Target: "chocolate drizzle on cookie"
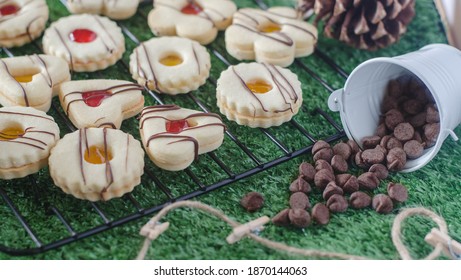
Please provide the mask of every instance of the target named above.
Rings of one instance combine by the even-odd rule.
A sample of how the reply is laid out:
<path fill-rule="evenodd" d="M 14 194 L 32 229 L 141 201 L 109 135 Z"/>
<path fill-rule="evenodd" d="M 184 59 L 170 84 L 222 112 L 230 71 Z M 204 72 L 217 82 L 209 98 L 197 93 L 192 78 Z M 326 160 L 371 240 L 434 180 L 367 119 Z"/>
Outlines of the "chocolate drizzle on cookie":
<path fill-rule="evenodd" d="M 79 155 L 79 159 L 81 175 L 84 183 L 86 186 L 86 180 L 83 163 L 84 159 L 83 152 L 84 154 L 83 147 L 83 142 L 82 138 L 86 139 L 85 140 L 86 150 L 89 154 L 88 145 L 88 143 L 86 137 L 86 132 L 87 128 L 83 128 L 85 129 L 79 129 L 79 147 L 78 151 Z"/>
<path fill-rule="evenodd" d="M 156 91 L 160 92 L 159 86 L 158 85 L 158 81 L 148 52 L 146 47 L 144 43 L 141 43 L 140 46 L 135 49 L 136 55 L 137 71 L 139 74 L 141 78 L 145 79 L 145 87 L 149 88 L 148 85 L 149 81 L 153 80 L 154 82 L 154 87 Z M 148 63 L 150 72 L 152 75 L 152 79 L 149 79 L 148 76 L 142 66 L 140 59 L 139 49 L 142 49 L 145 55 L 147 63 Z"/>
<path fill-rule="evenodd" d="M 194 16 L 210 21 L 214 28 L 216 26 L 214 22 L 211 17 L 206 10 L 210 10 L 219 15 L 224 18 L 223 19 L 223 20 L 226 19 L 223 15 L 214 9 L 211 9 L 207 7 L 204 7 L 199 14 L 195 15 L 187 14 L 189 16 Z M 174 6 L 163 3 L 155 3 L 155 0 L 154 2 L 154 7 L 156 6 L 160 6 L 178 11 L 180 13 L 182 13 L 181 10 L 183 7 L 178 8 Z M 192 3 L 196 3 L 196 1 L 192 0 L 187 0 L 188 5 L 190 5 Z M 203 16 L 199 15 L 202 14 L 203 14 Z"/>
<path fill-rule="evenodd" d="M 20 82 L 16 81 L 10 71 L 6 63 L 2 60 L 0 60 L 0 61 L 3 65 L 7 73 L 16 83 L 20 88 L 23 94 L 23 96 L 26 107 L 28 107 L 30 106 L 26 91 Z"/>
<path fill-rule="evenodd" d="M 57 34 L 59 39 L 63 45 L 66 50 L 67 54 L 68 52 L 70 65 L 71 70 L 74 70 L 74 66 L 73 57 L 71 50 L 64 39 L 64 38 L 57 28 L 55 27 L 53 27 L 53 29 L 56 33 Z"/>
<path fill-rule="evenodd" d="M 110 47 L 105 40 L 101 40 L 101 41 L 104 45 L 109 53 L 112 54 L 117 47 L 117 44 L 111 34 L 107 30 L 103 24 L 97 16 L 93 16 L 94 19 L 97 23 L 110 39 L 113 45 L 113 47 Z"/>
<path fill-rule="evenodd" d="M 45 71 L 41 71 L 40 73 L 46 81 L 49 87 L 52 88 L 53 86 L 53 81 L 45 61 L 38 55 L 36 54 L 32 55 L 34 56 L 29 56 L 29 57 L 33 64 L 37 64 L 41 66 L 41 68 Z"/>
<path fill-rule="evenodd" d="M 105 166 L 105 170 L 106 180 L 108 183 L 106 187 L 101 191 L 101 197 L 103 200 L 103 193 L 105 193 L 110 187 L 114 181 L 114 179 L 111 165 L 110 160 L 108 154 L 108 146 L 107 141 L 108 143 L 107 136 L 107 128 L 105 128 L 103 129 L 103 133 L 104 141 L 103 139 L 104 145 L 104 152 Z"/>
<path fill-rule="evenodd" d="M 34 133 L 50 135 L 54 138 L 53 139 L 57 136 L 53 133 L 48 131 L 32 130 L 35 128 L 31 127 L 29 127 L 24 130 L 24 133 L 18 135 L 14 135 L 17 138 L 11 139 L 10 139 L 13 135 L 7 134 L 0 131 L 0 143 L 3 142 L 14 143 L 28 146 L 36 148 L 41 150 L 45 150 L 48 145 L 47 143 L 38 139 L 28 136 L 25 135 L 28 134 L 34 134 Z M 27 140 L 32 142 L 23 142 L 23 141 L 27 141 Z"/>

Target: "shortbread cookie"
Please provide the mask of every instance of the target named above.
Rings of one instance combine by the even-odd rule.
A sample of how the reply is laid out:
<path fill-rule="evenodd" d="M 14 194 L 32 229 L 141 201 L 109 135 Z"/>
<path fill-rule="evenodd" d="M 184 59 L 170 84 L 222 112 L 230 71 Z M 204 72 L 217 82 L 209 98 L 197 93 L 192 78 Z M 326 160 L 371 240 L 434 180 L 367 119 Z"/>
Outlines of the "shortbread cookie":
<path fill-rule="evenodd" d="M 55 184 L 65 192 L 78 198 L 93 201 L 106 201 L 132 191 L 135 186 L 139 185 L 144 166 L 144 152 L 139 141 L 135 139 L 130 135 L 118 130 L 103 128 L 84 128 L 64 136 L 53 149 L 49 158 L 49 170 Z"/>
<path fill-rule="evenodd" d="M 175 171 L 182 170 L 186 168 L 201 154 L 215 150 L 222 144 L 224 135 L 225 127 L 218 114 L 207 113 L 181 108 L 175 105 L 160 105 L 156 106 L 145 107 L 141 114 L 140 121 L 140 132 L 143 144 L 151 160 L 159 167 L 166 170 Z"/>
<path fill-rule="evenodd" d="M 104 69 L 116 63 L 121 57 L 125 50 L 124 37 L 120 29 L 116 23 L 107 18 L 96 15 L 84 14 L 60 18 L 58 21 L 52 23 L 43 36 L 43 47 L 45 53 L 57 56 L 66 60 L 69 64 L 72 70 L 78 72 L 91 72 Z"/>
<path fill-rule="evenodd" d="M 32 55 L 30 56 L 22 56 L 0 59 L 0 104 L 4 106 L 21 106 L 32 107 L 46 112 L 50 109 L 52 97 L 58 94 L 57 87 L 63 82 L 70 80 L 70 74 L 68 64 L 60 58 L 54 56 L 44 55 Z"/>
<path fill-rule="evenodd" d="M 211 65 L 210 60 L 210 56 L 205 48 L 196 42 L 186 38 L 172 37 L 163 37 L 159 38 L 153 38 L 139 45 L 130 56 L 130 69 L 132 76 L 138 83 L 158 92 L 174 95 L 189 92 L 198 88 L 205 83 L 209 75 Z"/>
<path fill-rule="evenodd" d="M 266 11 L 250 8 L 243 8 L 234 14 L 232 25 L 228 27 L 225 33 L 225 42 L 228 53 L 239 60 L 255 60 L 258 62 L 264 62 L 277 65 L 284 67 L 288 66 L 293 62 L 295 57 L 302 57 L 311 54 L 314 50 L 315 45 L 317 41 L 317 29 L 312 25 L 297 18 L 298 14 L 294 9 L 283 7 L 275 7 Z"/>
<path fill-rule="evenodd" d="M 217 82 L 217 103 L 221 113 L 225 115 L 230 120 L 235 121 L 241 125 L 246 125 L 252 127 L 261 127 L 265 128 L 279 125 L 290 120 L 298 111 L 302 103 L 302 95 L 301 84 L 298 80 L 297 76 L 288 69 L 269 64 L 252 62 L 248 64 L 242 63 L 235 66 L 231 66 L 226 70 L 222 72 Z"/>
<path fill-rule="evenodd" d="M 45 0 L 3 0 L 0 4 L 0 47 L 16 47 L 21 46 L 32 41 L 40 35 L 44 29 L 49 16 L 49 10 Z"/>
<path fill-rule="evenodd" d="M 51 150 L 59 139 L 60 130 L 52 117 L 41 111 L 28 107 L 4 107 L 0 109 L 0 179 L 7 179 L 20 178 L 37 172 L 42 168 L 48 166 L 48 158 Z"/>
<path fill-rule="evenodd" d="M 66 114 L 77 128 L 92 127 L 105 127 L 120 128 L 121 124 L 123 120 L 134 116 L 140 112 L 144 106 L 144 98 L 142 94 L 142 87 L 136 84 L 120 80 L 82 80 L 80 81 L 71 81 L 61 84 L 59 91 L 59 96 L 62 107 Z"/>
<path fill-rule="evenodd" d="M 67 0 L 67 7 L 70 12 L 74 14 L 80 14 L 84 13 L 97 14 L 103 15 L 113 19 L 120 20 L 129 18 L 135 14 L 140 0 Z"/>
<path fill-rule="evenodd" d="M 148 23 L 153 33 L 157 36 L 176 36 L 188 38 L 197 41 L 201 44 L 205 45 L 210 43 L 216 38 L 218 31 L 226 29 L 232 23 L 232 16 L 236 10 L 236 6 L 233 1 L 227 0 L 156 0 L 154 3 L 154 8 L 149 14 L 148 19 Z"/>

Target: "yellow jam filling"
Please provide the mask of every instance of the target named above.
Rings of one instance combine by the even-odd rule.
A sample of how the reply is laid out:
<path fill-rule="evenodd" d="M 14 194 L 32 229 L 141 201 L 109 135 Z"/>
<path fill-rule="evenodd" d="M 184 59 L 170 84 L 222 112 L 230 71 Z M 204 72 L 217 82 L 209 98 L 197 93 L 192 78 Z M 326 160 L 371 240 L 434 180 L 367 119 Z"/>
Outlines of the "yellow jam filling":
<path fill-rule="evenodd" d="M 268 92 L 273 89 L 272 85 L 271 85 L 264 81 L 260 80 L 254 80 L 256 81 L 251 81 L 245 84 L 247 85 L 247 86 L 253 93 L 258 94 L 263 94 Z"/>
<path fill-rule="evenodd" d="M 34 75 L 23 75 L 19 76 L 14 76 L 14 79 L 19 82 L 22 83 L 26 83 L 31 82 Z"/>
<path fill-rule="evenodd" d="M 106 163 L 106 157 L 107 157 L 107 161 L 111 161 L 113 157 L 110 151 L 106 151 L 105 152 L 104 148 L 96 146 L 91 146 L 85 151 L 84 156 L 84 158 L 86 162 L 93 164 L 102 164 Z M 106 152 L 107 152 L 107 156 L 106 154 Z"/>
<path fill-rule="evenodd" d="M 282 29 L 281 26 L 275 23 L 268 23 L 270 24 L 266 24 L 260 27 L 260 31 L 266 33 L 278 32 L 279 31 Z"/>
<path fill-rule="evenodd" d="M 18 127 L 14 126 L 16 127 L 8 127 L 0 131 L 0 141 L 4 141 L 13 140 L 22 136 L 25 132 L 22 128 Z"/>
<path fill-rule="evenodd" d="M 175 66 L 180 64 L 183 62 L 182 58 L 176 55 L 169 55 L 165 57 L 164 56 L 161 60 L 160 58 L 160 63 L 166 66 Z"/>

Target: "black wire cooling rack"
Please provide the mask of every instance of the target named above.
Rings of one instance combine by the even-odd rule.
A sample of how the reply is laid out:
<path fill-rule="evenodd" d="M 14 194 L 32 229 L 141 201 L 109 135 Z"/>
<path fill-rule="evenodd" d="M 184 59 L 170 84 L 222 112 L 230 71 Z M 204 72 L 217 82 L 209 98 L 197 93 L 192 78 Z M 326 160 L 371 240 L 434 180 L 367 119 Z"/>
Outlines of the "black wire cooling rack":
<path fill-rule="evenodd" d="M 63 214 L 66 210 L 52 204 L 46 205 L 42 210 L 49 216 L 54 216 L 62 225 L 64 231 L 60 234 L 64 238 L 43 242 L 41 236 L 33 228 L 34 221 L 26 218 L 17 205 L 15 200 L 10 197 L 4 187 L 0 185 L 0 194 L 5 204 L 11 211 L 17 221 L 26 233 L 24 238 L 28 238 L 35 245 L 22 248 L 14 248 L 0 244 L 0 251 L 13 255 L 30 255 L 44 252 L 99 233 L 138 219 L 156 212 L 172 202 L 190 199 L 213 191 L 276 166 L 311 151 L 312 144 L 303 147 L 295 150 L 290 150 L 285 143 L 281 141 L 267 129 L 259 129 L 265 138 L 275 144 L 281 152 L 282 156 L 268 160 L 263 160 L 256 155 L 241 141 L 237 135 L 230 130 L 225 131 L 225 136 L 236 144 L 254 166 L 236 174 L 214 151 L 207 154 L 211 159 L 225 174 L 225 178 L 215 183 L 207 185 L 188 167 L 185 172 L 192 182 L 191 191 L 185 194 L 175 195 L 150 169 L 145 168 L 145 177 L 162 193 L 167 197 L 166 201 L 145 207 L 131 194 L 124 195 L 122 199 L 132 206 L 133 211 L 125 211 L 123 216 L 112 220 L 97 203 L 87 202 L 92 211 L 98 216 L 99 224 L 81 231 L 74 228 L 71 221 Z M 343 129 L 333 119 L 330 115 L 318 108 L 311 114 L 325 118 L 327 126 L 333 127 L 334 133 L 322 139 L 328 142 L 333 142 L 345 137 Z M 296 58 L 295 65 L 331 93 L 334 89 L 312 69 L 300 60 Z M 345 79 L 348 74 L 328 56 L 317 48 L 313 54 Z M 300 123 L 292 119 L 289 123 L 306 138 L 308 143 L 314 143 L 317 139 Z M 72 132 L 76 130 L 65 114 L 54 103 L 51 109 Z M 187 93 L 188 97 L 205 112 L 211 111 L 204 102 L 193 93 Z M 122 22 L 118 22 L 123 32 L 129 40 L 136 44 L 141 42 Z M 223 54 L 213 47 L 208 47 L 209 52 L 226 65 L 230 65 Z M 146 92 L 159 104 L 164 104 L 163 98 L 145 87 Z M 39 183 L 30 175 L 27 180 L 33 189 L 37 189 Z M 35 41 L 30 45 L 38 52 L 42 53 L 40 44 Z M 253 0 L 260 8 L 267 9 L 266 4 L 260 0 Z M 1 50 L 9 57 L 15 56 L 12 50 L 4 48 Z M 211 77 L 207 80 L 211 85 L 216 86 L 216 77 Z M 125 61 L 119 60 L 125 69 L 129 69 Z M 151 5 L 151 1 L 144 1 L 141 5 Z M 138 11 L 138 16 L 145 18 L 146 15 Z M 65 5 L 67 0 L 61 0 L 61 4 Z"/>

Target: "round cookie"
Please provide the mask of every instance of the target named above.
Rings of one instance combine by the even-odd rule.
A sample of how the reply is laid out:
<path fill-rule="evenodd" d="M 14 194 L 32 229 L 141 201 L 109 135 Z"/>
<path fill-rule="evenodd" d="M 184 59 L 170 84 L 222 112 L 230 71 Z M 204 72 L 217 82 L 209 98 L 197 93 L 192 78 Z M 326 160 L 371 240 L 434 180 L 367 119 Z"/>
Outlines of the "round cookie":
<path fill-rule="evenodd" d="M 44 29 L 49 16 L 49 10 L 45 0 L 36 0 L 32 1 L 28 0 L 5 0 L 0 2 L 0 46 L 9 48 L 21 46 L 32 41 L 40 35 Z"/>
<path fill-rule="evenodd" d="M 301 84 L 298 80 L 296 75 L 289 70 L 281 67 L 269 64 L 252 62 L 254 63 L 242 63 L 235 66 L 231 66 L 226 70 L 222 72 L 217 82 L 217 87 L 216 91 L 217 99 L 217 103 L 221 113 L 225 115 L 230 120 L 235 121 L 241 125 L 246 125 L 252 127 L 261 127 L 265 128 L 279 125 L 290 120 L 298 111 L 302 103 L 302 95 Z"/>
<path fill-rule="evenodd" d="M 116 23 L 107 18 L 96 15 L 84 14 L 60 18 L 58 21 L 52 23 L 43 36 L 43 48 L 45 53 L 63 58 L 68 62 L 72 70 L 78 72 L 91 72 L 104 69 L 114 64 L 121 58 L 125 48 L 124 36 Z"/>
<path fill-rule="evenodd" d="M 28 107 L 2 107 L 0 111 L 0 179 L 7 179 L 20 178 L 37 172 L 48 164 L 48 158 L 51 149 L 59 139 L 59 128 L 52 117 L 41 111 Z"/>
<path fill-rule="evenodd" d="M 136 47 L 130 57 L 130 71 L 133 77 L 138 83 L 158 92 L 173 95 L 189 92 L 198 88 L 205 83 L 209 75 L 211 65 L 210 60 L 210 56 L 205 47 L 190 39 L 177 37 L 163 37 L 159 38 L 154 38 L 142 43 Z"/>
<path fill-rule="evenodd" d="M 239 60 L 255 60 L 258 62 L 266 62 L 284 67 L 288 66 L 293 62 L 295 57 L 302 57 L 311 54 L 314 50 L 315 45 L 317 41 L 317 29 L 312 25 L 298 18 L 296 10 L 285 7 L 275 7 L 264 11 L 259 9 L 249 8 L 244 8 L 237 11 L 234 15 L 232 25 L 227 28 L 225 32 L 225 42 L 228 53 Z"/>
<path fill-rule="evenodd" d="M 57 87 L 63 82 L 71 80 L 68 64 L 62 59 L 54 56 L 44 55 L 32 55 L 30 56 L 22 56 L 0 59 L 0 104 L 4 106 L 21 106 L 32 107 L 46 112 L 50 109 L 52 97 L 58 94 Z"/>
<path fill-rule="evenodd" d="M 138 114 L 144 106 L 144 97 L 142 94 L 142 87 L 134 83 L 121 80 L 112 80 L 98 79 L 96 80 L 89 80 L 71 81 L 61 84 L 59 88 L 59 96 L 62 108 L 71 121 L 77 128 L 92 127 L 103 127 L 120 128 L 122 121 Z"/>
<path fill-rule="evenodd" d="M 51 152 L 49 159 L 49 170 L 55 184 L 65 192 L 78 198 L 93 201 L 106 201 L 132 191 L 140 182 L 144 166 L 144 152 L 139 142 L 130 135 L 119 130 L 104 128 L 85 128 L 66 135 L 62 138 Z"/>
<path fill-rule="evenodd" d="M 205 45 L 211 43 L 216 38 L 218 31 L 226 29 L 232 23 L 232 15 L 237 9 L 235 3 L 229 0 L 156 0 L 154 3 L 154 9 L 149 13 L 148 20 L 149 27 L 156 36 L 176 36 L 188 38 L 197 41 L 201 44 Z"/>
<path fill-rule="evenodd" d="M 182 108 L 176 105 L 159 105 L 146 107 L 142 111 L 140 119 L 140 133 L 144 147 L 152 161 L 159 167 L 166 170 L 175 171 L 182 170 L 186 168 L 201 154 L 209 152 L 218 148 L 223 142 L 225 127 L 218 114 L 206 113 Z"/>
<path fill-rule="evenodd" d="M 135 14 L 140 0 L 67 0 L 67 7 L 70 12 L 74 14 L 80 14 L 84 13 L 97 14 L 103 15 L 116 20 L 126 19 L 129 18 Z"/>

